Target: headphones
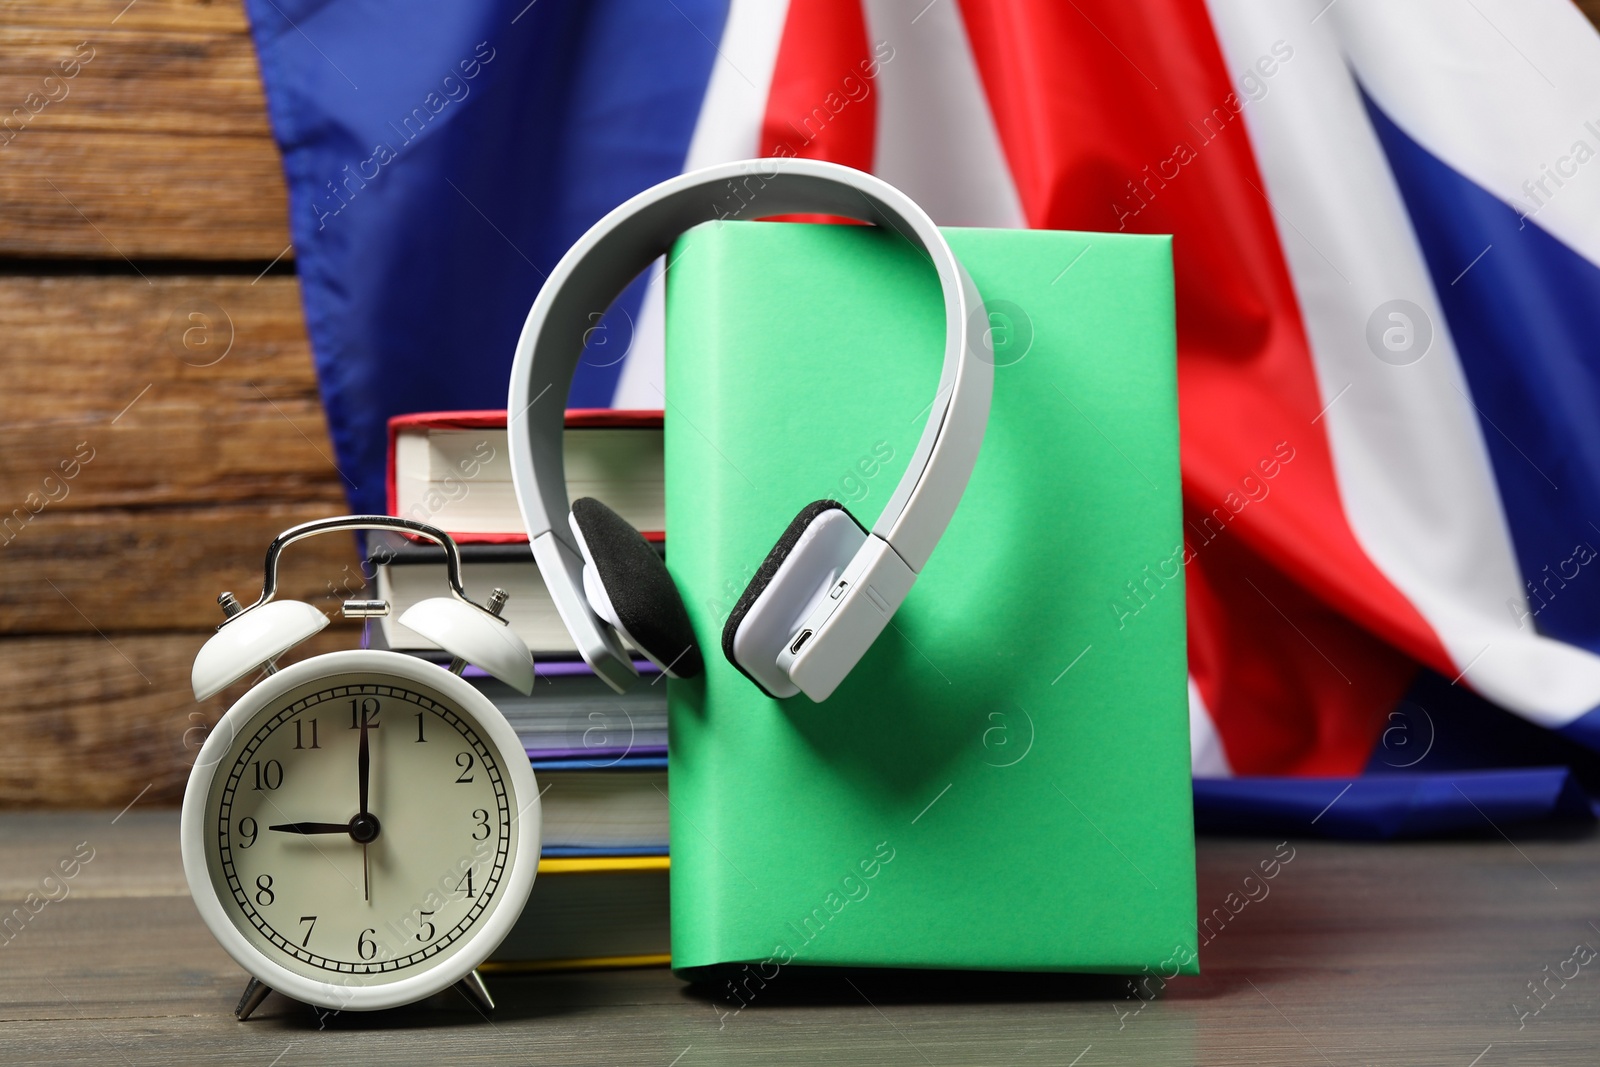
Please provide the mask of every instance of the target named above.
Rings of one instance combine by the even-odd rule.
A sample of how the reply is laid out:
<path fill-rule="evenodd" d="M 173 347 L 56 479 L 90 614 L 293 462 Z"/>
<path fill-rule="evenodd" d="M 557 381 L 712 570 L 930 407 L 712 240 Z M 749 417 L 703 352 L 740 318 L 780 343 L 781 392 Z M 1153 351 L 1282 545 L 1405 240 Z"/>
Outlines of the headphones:
<path fill-rule="evenodd" d="M 263 589 L 255 603 L 242 607 L 231 592 L 223 592 L 217 600 L 227 618 L 198 653 L 192 669 L 192 682 L 196 700 L 205 700 L 261 666 L 273 670 L 277 658 L 326 627 L 330 619 L 320 610 L 304 601 L 276 600 L 278 558 L 288 545 L 308 537 L 332 532 L 383 529 L 396 530 L 432 540 L 445 549 L 447 582 L 452 596 L 431 598 L 415 603 L 398 621 L 443 648 L 454 657 L 448 669 L 458 674 L 469 662 L 526 695 L 534 686 L 534 664 L 529 650 L 499 614 L 509 595 L 495 588 L 486 607 L 467 598 L 461 580 L 461 561 L 458 547 L 446 532 L 413 520 L 372 515 L 351 515 L 312 521 L 286 529 L 267 548 Z M 348 618 L 386 616 L 390 606 L 383 600 L 346 600 L 341 613 Z"/>
<path fill-rule="evenodd" d="M 654 186 L 609 212 L 572 246 L 548 276 L 528 315 L 515 352 L 507 407 L 514 487 L 538 567 L 584 660 L 619 693 L 638 677 L 618 638 L 626 638 L 671 677 L 697 676 L 704 664 L 682 598 L 660 557 L 634 528 L 599 501 L 584 498 L 569 506 L 563 466 L 563 405 L 533 406 L 549 390 L 565 401 L 593 318 L 682 234 L 699 223 L 809 212 L 844 217 L 893 229 L 929 259 L 940 280 L 946 323 L 943 369 L 924 430 L 906 472 L 869 533 L 837 500 L 810 503 L 788 525 L 738 600 L 722 632 L 722 653 L 767 695 L 781 699 L 802 692 L 818 703 L 830 695 L 889 623 L 948 524 L 970 477 L 986 427 L 994 379 L 982 296 L 928 215 L 908 196 L 874 176 L 840 165 L 794 157 L 731 162 L 691 172 Z"/>

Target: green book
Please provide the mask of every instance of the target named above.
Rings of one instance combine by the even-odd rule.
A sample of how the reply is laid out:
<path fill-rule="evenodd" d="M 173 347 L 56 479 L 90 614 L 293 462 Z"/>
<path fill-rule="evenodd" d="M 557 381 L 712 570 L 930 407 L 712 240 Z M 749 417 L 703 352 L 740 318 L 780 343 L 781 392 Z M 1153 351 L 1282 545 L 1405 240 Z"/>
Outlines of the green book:
<path fill-rule="evenodd" d="M 762 977 L 791 964 L 1113 972 L 1197 973 L 1173 294 L 1169 238 L 1068 232 L 948 229 L 947 237 L 988 302 L 995 341 L 995 388 L 986 437 L 965 497 L 907 601 L 852 674 L 825 703 L 767 698 L 721 655 L 720 631 L 740 592 L 790 520 L 807 502 L 832 497 L 870 528 L 912 455 L 939 378 L 943 317 L 935 274 L 909 245 L 878 229 L 854 226 L 730 223 L 701 227 L 679 241 L 668 284 L 665 443 L 670 563 L 708 663 L 702 678 L 670 681 L 671 904 L 673 965 L 680 970 L 749 962 Z"/>

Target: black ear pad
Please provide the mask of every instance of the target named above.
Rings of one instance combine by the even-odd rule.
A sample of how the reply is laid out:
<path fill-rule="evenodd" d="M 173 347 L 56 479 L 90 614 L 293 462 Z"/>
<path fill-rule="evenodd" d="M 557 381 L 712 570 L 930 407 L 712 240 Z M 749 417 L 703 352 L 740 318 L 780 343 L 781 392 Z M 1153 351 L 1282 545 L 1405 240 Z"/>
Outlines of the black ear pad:
<path fill-rule="evenodd" d="M 860 526 L 842 503 L 827 498 L 807 505 L 786 528 L 773 548 L 765 558 L 735 605 L 724 627 L 721 641 L 724 657 L 760 688 L 760 684 L 738 663 L 734 653 L 734 638 L 746 615 L 776 574 L 782 564 L 798 543 L 803 533 L 818 516 L 829 510 L 839 510 Z"/>
<path fill-rule="evenodd" d="M 638 531 L 606 505 L 592 498 L 580 498 L 572 504 L 571 517 L 579 529 L 585 550 L 625 634 L 664 669 L 679 677 L 693 677 L 703 672 L 704 662 L 679 591 L 660 557 Z"/>

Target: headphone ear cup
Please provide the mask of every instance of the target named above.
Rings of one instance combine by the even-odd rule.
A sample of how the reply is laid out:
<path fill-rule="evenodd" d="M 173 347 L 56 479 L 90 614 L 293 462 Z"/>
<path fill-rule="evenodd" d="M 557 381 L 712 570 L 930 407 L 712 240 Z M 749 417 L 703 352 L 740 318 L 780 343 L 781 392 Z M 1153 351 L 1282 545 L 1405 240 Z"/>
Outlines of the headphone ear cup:
<path fill-rule="evenodd" d="M 790 624 L 831 587 L 836 578 L 867 538 L 867 533 L 841 503 L 833 500 L 820 500 L 806 506 L 786 528 L 737 601 L 722 631 L 722 648 L 726 659 L 768 695 L 779 699 L 796 694 L 800 689 L 776 666 L 778 654 L 792 636 Z"/>
<path fill-rule="evenodd" d="M 594 613 L 617 630 L 671 677 L 695 677 L 704 670 L 702 656 L 680 593 L 660 557 L 639 532 L 607 506 L 592 498 L 580 498 L 572 504 L 569 522 L 584 560 L 583 582 L 586 596 Z"/>
<path fill-rule="evenodd" d="M 259 667 L 276 659 L 291 648 L 314 635 L 329 624 L 329 618 L 312 605 L 301 601 L 279 600 L 262 605 L 223 625 L 205 644 L 197 655 L 192 670 L 192 684 L 197 701 L 207 699 Z"/>

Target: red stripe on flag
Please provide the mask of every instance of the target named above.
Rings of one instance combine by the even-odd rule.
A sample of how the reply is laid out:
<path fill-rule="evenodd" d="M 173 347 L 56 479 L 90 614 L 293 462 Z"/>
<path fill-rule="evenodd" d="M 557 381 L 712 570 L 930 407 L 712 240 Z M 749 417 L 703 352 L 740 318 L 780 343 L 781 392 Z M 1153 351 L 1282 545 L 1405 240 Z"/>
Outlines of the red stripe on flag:
<path fill-rule="evenodd" d="M 792 155 L 835 162 L 869 172 L 872 168 L 876 139 L 876 95 L 853 100 L 850 85 L 863 84 L 863 73 L 872 67 L 861 0 L 791 0 L 778 51 L 759 142 L 761 156 Z"/>
<path fill-rule="evenodd" d="M 761 156 L 796 156 L 830 161 L 870 172 L 876 146 L 876 94 L 857 95 L 876 73 L 877 63 L 869 55 L 865 22 L 860 0 L 790 0 L 762 125 Z M 855 223 L 849 219 L 813 214 L 778 216 L 774 221 Z"/>
<path fill-rule="evenodd" d="M 1339 614 L 1264 559 L 1241 538 L 1225 536 L 1204 547 L 1188 544 L 1198 555 L 1186 571 L 1191 676 L 1203 695 L 1235 774 L 1350 775 L 1364 768 L 1386 720 L 1416 673 L 1414 661 Z M 1184 509 L 1191 528 L 1209 517 L 1193 507 Z"/>
<path fill-rule="evenodd" d="M 1003 0 L 967 3 L 961 9 L 1028 221 L 1033 227 L 1173 233 L 1177 290 L 1184 491 L 1189 514 L 1191 669 L 1237 772 L 1351 773 L 1361 768 L 1412 668 L 1388 644 L 1448 674 L 1450 662 L 1434 631 L 1359 546 L 1342 509 L 1304 326 L 1242 114 L 1202 0 L 1073 0 Z"/>

